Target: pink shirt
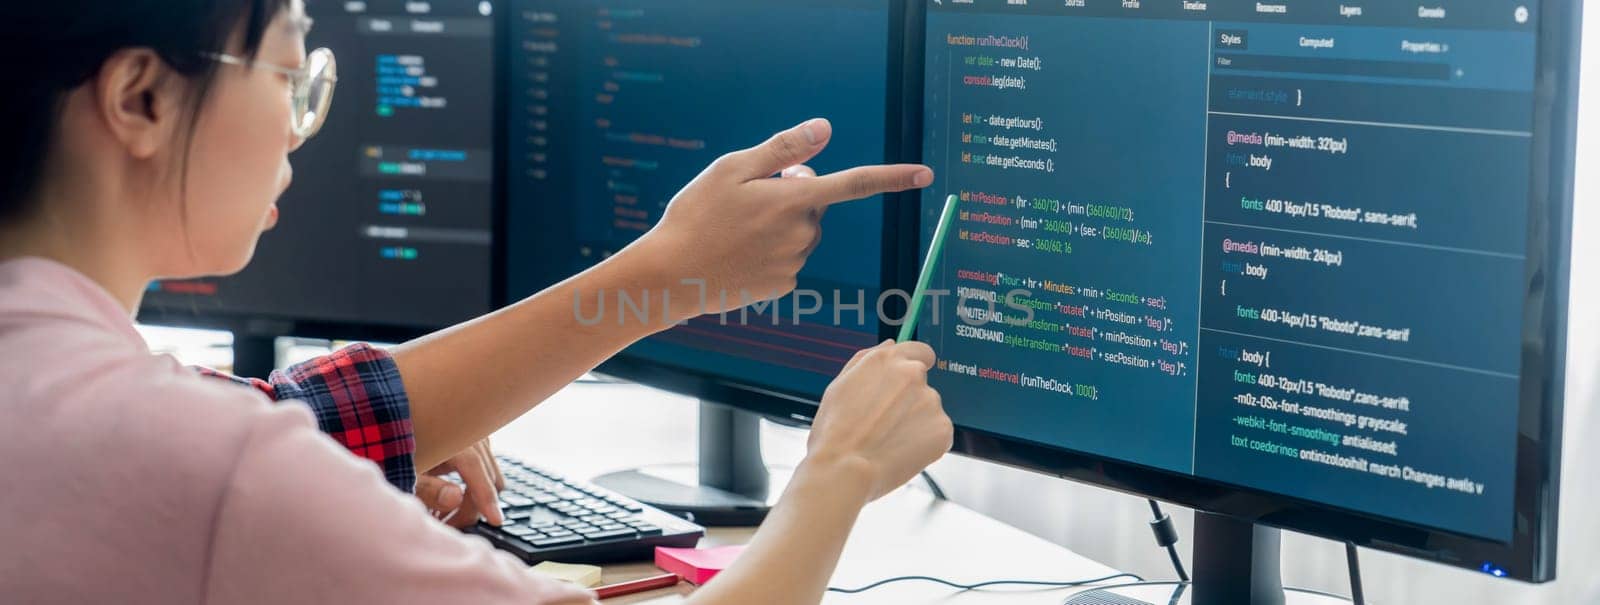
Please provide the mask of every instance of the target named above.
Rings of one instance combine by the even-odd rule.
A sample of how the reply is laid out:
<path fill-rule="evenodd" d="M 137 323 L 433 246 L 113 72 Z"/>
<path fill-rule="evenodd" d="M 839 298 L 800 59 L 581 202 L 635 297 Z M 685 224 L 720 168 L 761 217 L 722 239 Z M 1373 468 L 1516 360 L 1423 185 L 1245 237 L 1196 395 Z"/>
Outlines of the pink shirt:
<path fill-rule="evenodd" d="M 261 393 L 198 376 L 169 357 L 151 355 L 123 309 L 100 286 L 69 268 L 47 260 L 25 259 L 0 263 L 0 466 L 0 600 L 9 603 L 400 603 L 476 603 L 560 604 L 592 602 L 589 592 L 533 576 L 520 561 L 432 520 L 419 501 L 393 490 L 373 464 L 359 460 L 318 431 L 310 413 L 301 406 L 272 405 Z"/>

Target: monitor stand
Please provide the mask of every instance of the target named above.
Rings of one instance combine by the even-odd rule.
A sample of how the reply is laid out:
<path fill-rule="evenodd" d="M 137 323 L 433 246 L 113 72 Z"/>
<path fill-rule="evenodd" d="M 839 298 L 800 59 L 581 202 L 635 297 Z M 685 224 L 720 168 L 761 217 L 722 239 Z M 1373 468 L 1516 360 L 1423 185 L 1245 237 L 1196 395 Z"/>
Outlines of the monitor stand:
<path fill-rule="evenodd" d="M 267 379 L 276 368 L 277 362 L 276 336 L 265 336 L 252 332 L 237 330 L 233 332 L 233 375 L 248 378 Z"/>
<path fill-rule="evenodd" d="M 1070 600 L 1064 605 L 1270 605 L 1340 603 L 1344 601 L 1310 595 L 1295 594 L 1287 597 L 1281 581 L 1280 530 L 1229 517 L 1196 511 L 1195 517 L 1194 545 L 1192 558 L 1193 584 L 1186 589 L 1171 584 L 1167 585 L 1091 591 Z"/>
<path fill-rule="evenodd" d="M 762 522 L 782 489 L 773 487 L 774 477 L 780 485 L 786 477 L 780 472 L 765 465 L 761 448 L 761 416 L 703 400 L 699 412 L 699 458 L 697 468 L 685 465 L 650 467 L 607 474 L 593 480 L 597 485 L 705 526 L 734 527 L 756 526 Z"/>
<path fill-rule="evenodd" d="M 1280 531 L 1246 521 L 1198 511 L 1195 516 L 1194 546 L 1192 560 L 1193 574 L 1192 605 L 1285 605 L 1285 595 L 1281 579 Z"/>

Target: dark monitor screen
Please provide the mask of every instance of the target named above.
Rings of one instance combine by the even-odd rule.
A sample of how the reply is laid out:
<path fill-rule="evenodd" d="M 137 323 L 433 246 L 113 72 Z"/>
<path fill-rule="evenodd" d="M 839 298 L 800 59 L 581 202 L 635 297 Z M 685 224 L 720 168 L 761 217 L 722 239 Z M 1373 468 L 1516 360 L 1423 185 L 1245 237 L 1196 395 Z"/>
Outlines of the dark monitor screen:
<path fill-rule="evenodd" d="M 890 74 L 891 2 L 883 0 L 833 0 L 803 3 L 739 0 L 672 2 L 661 0 L 538 0 L 514 2 L 509 81 L 508 292 L 522 296 L 595 265 L 650 230 L 676 193 L 720 155 L 761 143 L 773 134 L 816 116 L 830 119 L 835 133 L 828 148 L 810 165 L 820 173 L 885 161 Z M 854 352 L 876 343 L 880 332 L 874 309 L 883 282 L 885 205 L 879 198 L 832 207 L 823 221 L 824 239 L 801 273 L 799 287 L 819 293 L 818 299 L 787 297 L 760 313 L 704 317 L 641 342 L 620 356 L 620 363 L 640 364 L 814 400 Z"/>
<path fill-rule="evenodd" d="M 1553 368 L 1542 347 L 1557 329 L 1541 322 L 1553 255 L 1567 236 L 1538 195 L 1553 161 L 1539 127 L 1540 43 L 1540 1 L 1422 2 L 1068 0 L 1048 3 L 928 0 L 925 37 L 924 158 L 941 176 L 922 205 L 926 239 L 948 194 L 961 200 L 935 284 L 950 300 L 919 332 L 941 355 L 933 380 L 957 425 L 972 431 L 1269 495 L 1378 520 L 1437 530 L 1516 552 L 1554 520 L 1519 473 L 1552 456 L 1554 440 L 1537 440 Z M 1536 576 L 1528 560 L 1453 560 L 1465 566 L 1518 564 L 1521 577 Z M 1240 515 L 1250 506 L 1223 500 L 1198 504 Z M 1421 551 L 1450 550 L 1430 541 Z"/>
<path fill-rule="evenodd" d="M 145 317 L 166 322 L 202 318 L 211 322 L 256 318 L 427 329 L 448 325 L 485 313 L 491 306 L 495 180 L 494 131 L 496 2 L 471 0 L 307 2 L 307 13 L 315 22 L 306 47 L 327 47 L 336 54 L 339 80 L 328 119 L 322 131 L 291 156 L 296 180 L 279 201 L 281 223 L 262 237 L 255 258 L 243 272 L 230 278 L 154 283 L 146 297 Z"/>

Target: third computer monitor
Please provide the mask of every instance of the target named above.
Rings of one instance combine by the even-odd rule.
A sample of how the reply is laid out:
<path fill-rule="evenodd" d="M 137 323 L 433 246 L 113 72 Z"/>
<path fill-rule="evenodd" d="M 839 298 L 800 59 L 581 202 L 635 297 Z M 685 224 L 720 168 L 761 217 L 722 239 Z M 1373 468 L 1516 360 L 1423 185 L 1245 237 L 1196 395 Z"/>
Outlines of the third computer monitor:
<path fill-rule="evenodd" d="M 524 0 L 511 4 L 508 73 L 509 198 L 506 229 L 510 294 L 525 295 L 601 262 L 651 229 L 675 194 L 720 155 L 761 143 L 775 133 L 814 117 L 829 118 L 835 132 L 827 149 L 809 165 L 821 173 L 884 161 L 888 155 L 892 34 L 902 23 L 889 0 L 829 0 L 810 2 L 723 0 L 672 2 L 661 0 Z M 885 277 L 884 201 L 877 198 L 832 207 L 823 220 L 824 239 L 800 275 L 800 288 L 820 294 L 817 299 L 788 297 L 775 311 L 700 318 L 631 347 L 610 367 L 647 367 L 678 377 L 704 378 L 814 402 L 852 354 L 879 341 L 880 330 L 874 309 Z M 796 320 L 795 306 L 816 310 Z"/>
<path fill-rule="evenodd" d="M 331 48 L 337 59 L 339 80 L 325 128 L 292 155 L 295 181 L 279 201 L 281 216 L 276 228 L 264 234 L 251 265 L 236 277 L 153 283 L 146 297 L 145 318 L 152 321 L 237 327 L 256 319 L 290 323 L 286 330 L 297 335 L 355 338 L 379 329 L 384 337 L 404 337 L 473 318 L 490 310 L 493 296 L 493 241 L 495 210 L 495 61 L 497 12 L 505 2 L 465 0 L 311 2 L 305 10 L 315 21 L 306 46 Z"/>
<path fill-rule="evenodd" d="M 1187 477 L 1238 492 L 1213 502 L 1229 513 L 1259 514 L 1300 503 L 1463 538 L 1410 538 L 1411 552 L 1536 579 L 1534 539 L 1553 527 L 1554 510 L 1545 508 L 1550 409 L 1553 329 L 1541 300 L 1560 276 L 1546 272 L 1567 226 L 1550 222 L 1542 184 L 1550 141 L 1539 133 L 1540 1 L 1412 2 L 1061 0 L 1046 2 L 928 0 L 926 7 L 923 157 L 941 176 L 923 200 L 927 238 L 947 194 L 959 196 L 959 209 L 934 286 L 951 294 L 920 334 L 941 356 L 932 380 L 957 424 L 972 431 Z M 1328 535 L 1327 516 L 1298 518 Z M 1502 553 L 1512 560 L 1466 559 L 1478 553 Z"/>

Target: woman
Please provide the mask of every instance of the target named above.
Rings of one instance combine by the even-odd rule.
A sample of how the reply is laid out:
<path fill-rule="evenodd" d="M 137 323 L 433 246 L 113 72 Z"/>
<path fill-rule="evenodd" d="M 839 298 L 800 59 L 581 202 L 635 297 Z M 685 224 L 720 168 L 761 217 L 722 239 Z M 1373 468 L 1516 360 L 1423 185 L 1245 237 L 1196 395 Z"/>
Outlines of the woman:
<path fill-rule="evenodd" d="M 657 228 L 606 263 L 499 313 L 386 352 L 361 346 L 257 384 L 277 399 L 303 399 L 319 410 L 270 403 L 260 392 L 203 376 L 147 352 L 129 320 L 151 279 L 233 273 L 247 264 L 259 234 L 276 220 L 274 201 L 289 183 L 288 155 L 322 120 L 303 42 L 307 23 L 300 0 L 53 0 L 0 7 L 0 43 L 10 88 L 0 101 L 7 127 L 0 157 L 0 381 L 0 455 L 8 469 L 0 535 L 0 595 L 14 602 L 355 602 L 588 603 L 591 593 L 535 578 L 516 560 L 434 522 L 417 502 L 384 482 L 409 488 L 416 469 L 482 463 L 484 437 L 629 344 L 700 312 L 699 291 L 786 293 L 817 238 L 820 213 L 832 202 L 928 185 L 932 172 L 920 166 L 879 166 L 816 178 L 802 165 L 829 141 L 830 125 L 817 119 L 717 161 L 676 197 Z M 796 478 L 739 563 L 692 597 L 695 603 L 807 603 L 819 600 L 859 507 L 904 482 L 950 447 L 951 426 L 925 379 L 934 357 L 926 346 L 885 344 L 857 355 L 826 393 Z M 617 290 L 671 292 L 670 313 L 651 322 L 580 324 Z"/>

